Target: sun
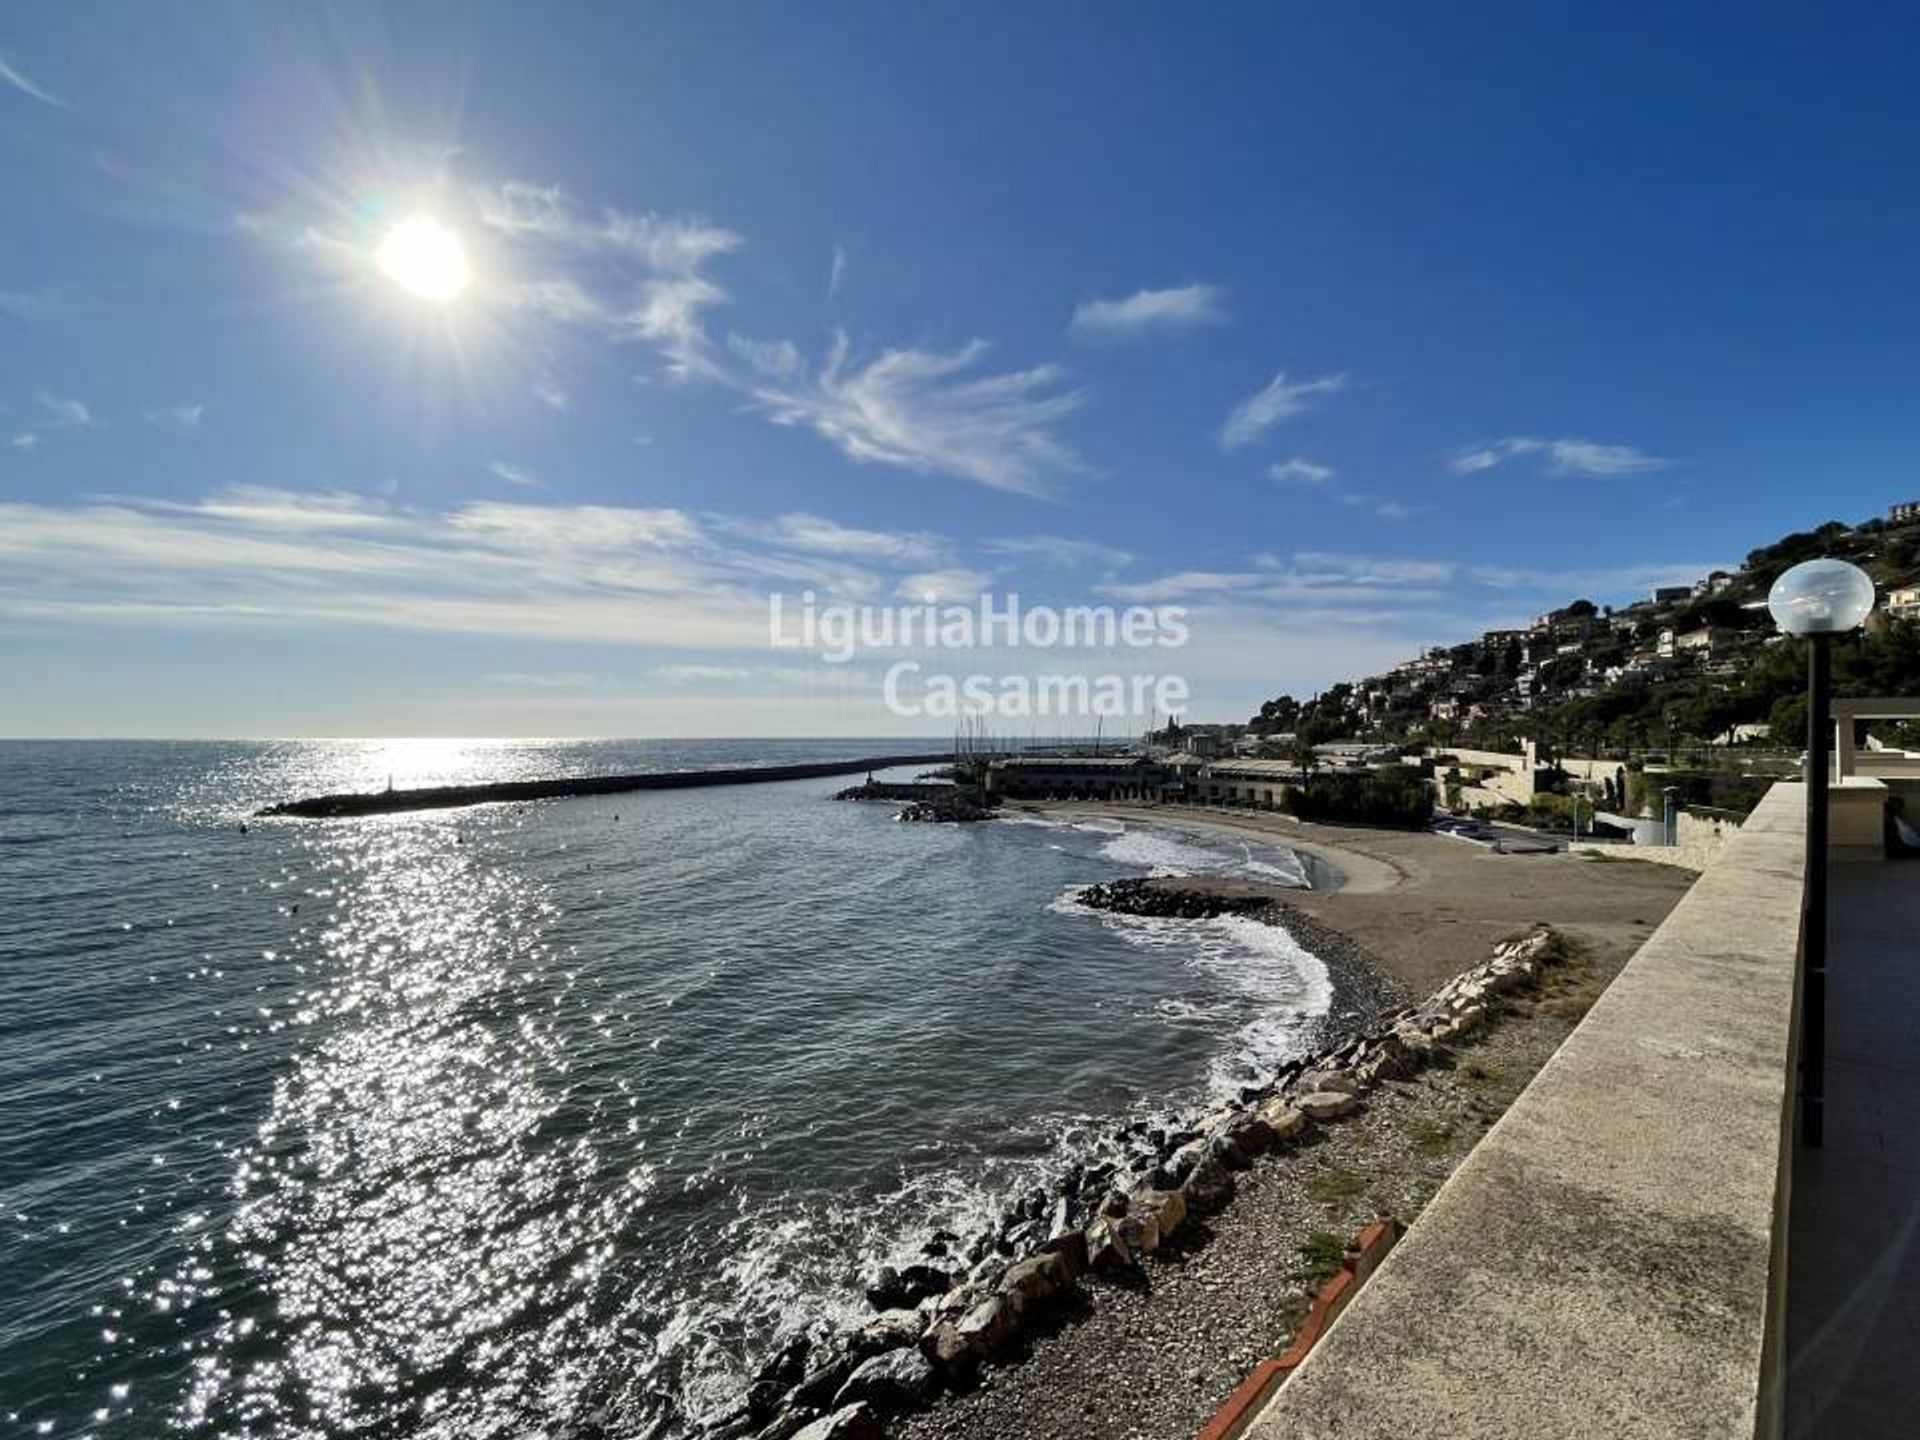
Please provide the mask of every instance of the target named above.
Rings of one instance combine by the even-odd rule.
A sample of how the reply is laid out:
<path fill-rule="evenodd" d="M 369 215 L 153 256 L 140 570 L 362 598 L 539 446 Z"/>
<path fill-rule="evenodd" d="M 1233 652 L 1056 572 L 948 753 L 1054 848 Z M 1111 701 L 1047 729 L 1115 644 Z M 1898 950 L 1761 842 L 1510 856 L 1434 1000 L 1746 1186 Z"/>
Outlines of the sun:
<path fill-rule="evenodd" d="M 380 243 L 375 259 L 381 272 L 404 290 L 417 297 L 436 303 L 447 303 L 466 291 L 474 278 L 459 234 L 430 216 L 411 216 L 392 228 Z"/>

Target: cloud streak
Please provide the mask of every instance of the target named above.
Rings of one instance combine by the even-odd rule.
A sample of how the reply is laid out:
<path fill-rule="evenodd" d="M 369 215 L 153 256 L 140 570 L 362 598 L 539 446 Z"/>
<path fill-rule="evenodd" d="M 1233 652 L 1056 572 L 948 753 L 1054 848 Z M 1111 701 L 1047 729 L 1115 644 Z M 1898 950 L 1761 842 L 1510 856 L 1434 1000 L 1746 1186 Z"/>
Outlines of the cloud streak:
<path fill-rule="evenodd" d="M 1630 445 L 1602 443 L 1578 438 L 1551 439 L 1519 436 L 1502 438 L 1468 447 L 1454 454 L 1448 465 L 1457 474 L 1483 473 L 1518 457 L 1543 456 L 1551 473 L 1606 478 L 1659 471 L 1670 467 L 1673 461 L 1644 453 Z"/>
<path fill-rule="evenodd" d="M 4 54 L 0 54 L 0 82 L 25 95 L 44 104 L 62 109 L 70 110 L 74 107 L 69 102 L 41 86 L 10 62 Z"/>
<path fill-rule="evenodd" d="M 1254 443 L 1280 422 L 1304 412 L 1318 398 L 1343 391 L 1349 383 L 1345 373 L 1325 375 L 1311 380 L 1292 382 L 1282 370 L 1263 388 L 1234 407 L 1224 423 L 1219 438 L 1222 449 L 1232 450 Z"/>
<path fill-rule="evenodd" d="M 1171 333 L 1223 323 L 1229 318 L 1224 308 L 1225 290 L 1217 285 L 1194 284 L 1163 289 L 1143 289 L 1121 299 L 1089 299 L 1078 304 L 1069 327 L 1079 337 L 1112 340 L 1131 340 L 1156 334 Z"/>

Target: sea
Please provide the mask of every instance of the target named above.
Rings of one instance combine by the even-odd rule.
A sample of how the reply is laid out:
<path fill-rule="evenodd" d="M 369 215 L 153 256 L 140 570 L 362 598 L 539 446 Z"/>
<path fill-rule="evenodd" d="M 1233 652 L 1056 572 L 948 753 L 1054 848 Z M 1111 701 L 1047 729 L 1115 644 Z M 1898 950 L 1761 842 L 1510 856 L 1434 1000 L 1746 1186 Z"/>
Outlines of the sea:
<path fill-rule="evenodd" d="M 1309 884 L 1308 866 L 1288 849 L 1132 821 L 1024 816 L 966 825 L 896 823 L 892 805 L 831 801 L 859 776 L 322 821 L 258 819 L 263 804 L 314 793 L 543 776 L 820 760 L 938 748 L 902 741 L 504 741 L 0 742 L 0 1436 L 685 1436 L 735 1406 L 757 1364 L 802 1329 L 860 1320 L 863 1281 L 880 1262 L 912 1260 L 937 1229 L 967 1234 L 1070 1157 L 1099 1155 L 1120 1125 L 1231 1090 L 1312 1046 L 1339 1000 L 1329 969 L 1282 930 L 1235 917 L 1191 923 L 1112 916 L 1074 903 L 1077 888 L 1124 875 L 1201 873 Z"/>

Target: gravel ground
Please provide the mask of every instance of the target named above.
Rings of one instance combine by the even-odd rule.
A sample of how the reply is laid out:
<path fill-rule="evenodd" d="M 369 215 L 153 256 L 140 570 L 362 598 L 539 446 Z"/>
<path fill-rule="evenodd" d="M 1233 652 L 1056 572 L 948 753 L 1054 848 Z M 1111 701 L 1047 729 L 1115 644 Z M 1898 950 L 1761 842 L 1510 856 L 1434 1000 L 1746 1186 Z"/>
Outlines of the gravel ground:
<path fill-rule="evenodd" d="M 1625 960 L 1623 951 L 1580 947 L 1575 957 L 1543 978 L 1541 989 L 1517 995 L 1447 1064 L 1377 1088 L 1359 1117 L 1316 1129 L 1308 1141 L 1270 1153 L 1239 1177 L 1238 1197 L 1206 1227 L 1194 1221 L 1177 1248 L 1148 1260 L 1144 1281 L 1132 1288 L 1089 1279 L 1088 1294 L 1023 1352 L 984 1371 L 976 1387 L 891 1426 L 890 1435 L 919 1440 L 1189 1440 L 1258 1360 L 1283 1349 L 1317 1282 L 1311 1251 L 1337 1251 L 1367 1221 L 1381 1214 L 1409 1221 L 1558 1046 Z"/>

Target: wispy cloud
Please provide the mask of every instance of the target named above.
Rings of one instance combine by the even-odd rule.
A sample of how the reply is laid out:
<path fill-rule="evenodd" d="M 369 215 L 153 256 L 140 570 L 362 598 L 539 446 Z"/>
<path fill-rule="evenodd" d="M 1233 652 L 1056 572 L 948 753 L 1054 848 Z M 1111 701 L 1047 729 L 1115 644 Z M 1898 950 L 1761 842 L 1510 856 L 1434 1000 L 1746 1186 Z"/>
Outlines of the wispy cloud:
<path fill-rule="evenodd" d="M 1053 475 L 1083 468 L 1078 456 L 1055 435 L 1055 427 L 1082 404 L 1082 393 L 1064 387 L 1060 371 L 1047 365 L 1007 372 L 981 372 L 979 363 L 989 347 L 978 339 L 947 353 L 916 349 L 889 350 L 862 364 L 853 360 L 848 339 L 838 335 L 824 365 L 812 377 L 760 377 L 746 382 L 751 398 L 775 423 L 810 428 L 857 461 L 882 463 L 917 472 L 964 478 L 992 488 L 1037 496 L 1051 495 Z"/>
<path fill-rule="evenodd" d="M 1139 603 L 1160 603 L 1250 589 L 1264 583 L 1268 577 L 1255 573 L 1196 571 L 1182 571 L 1143 581 L 1105 584 L 1095 587 L 1098 593 L 1126 602 Z"/>
<path fill-rule="evenodd" d="M 755 673 L 751 667 L 689 663 L 654 667 L 649 673 L 652 678 L 670 683 L 728 682 L 749 679 Z"/>
<path fill-rule="evenodd" d="M 989 540 L 984 547 L 988 553 L 1013 559 L 1039 561 L 1049 566 L 1086 567 L 1111 573 L 1125 568 L 1133 558 L 1129 551 L 1091 540 L 1041 534 Z"/>
<path fill-rule="evenodd" d="M 833 247 L 827 287 L 827 295 L 830 300 L 836 297 L 843 283 L 848 263 L 847 253 L 843 245 L 836 243 Z"/>
<path fill-rule="evenodd" d="M 578 689 L 592 687 L 598 678 L 590 672 L 572 671 L 552 672 L 492 672 L 483 677 L 489 682 L 498 685 L 539 689 Z"/>
<path fill-rule="evenodd" d="M 30 431 L 23 431 L 12 436 L 8 443 L 11 448 L 24 451 L 34 448 L 38 443 L 38 436 Z"/>
<path fill-rule="evenodd" d="M 948 603 L 971 601 L 988 588 L 994 577 L 990 573 L 964 567 L 949 567 L 907 576 L 898 583 L 895 593 L 902 599 L 919 602 L 931 601 Z"/>
<path fill-rule="evenodd" d="M 510 484 L 525 488 L 542 488 L 542 482 L 533 471 L 525 467 L 503 460 L 496 459 L 489 462 L 487 469 L 496 477 Z"/>
<path fill-rule="evenodd" d="M 1501 591 L 1533 591 L 1568 599 L 1584 594 L 1602 596 L 1620 595 L 1641 597 L 1659 586 L 1690 584 L 1716 568 L 1727 568 L 1724 562 L 1699 562 L 1691 563 L 1667 563 L 1570 570 L 1549 570 L 1521 567 L 1478 565 L 1466 572 L 1478 584 Z"/>
<path fill-rule="evenodd" d="M 36 398 L 49 417 L 49 424 L 62 428 L 89 428 L 97 423 L 88 406 L 80 400 L 60 397 L 42 390 Z"/>
<path fill-rule="evenodd" d="M 856 461 L 957 478 L 1020 494 L 1048 494 L 1055 476 L 1082 468 L 1079 458 L 1055 433 L 1059 424 L 1083 399 L 1052 365 L 998 372 L 982 367 L 987 343 L 977 339 L 950 351 L 892 348 L 858 361 L 843 333 L 816 367 L 791 340 L 730 334 L 722 345 L 707 330 L 707 313 L 731 298 L 707 266 L 744 243 L 737 233 L 703 220 L 588 209 L 555 188 L 509 182 L 477 191 L 476 204 L 482 221 L 506 241 L 533 247 L 547 258 L 546 271 L 506 292 L 507 302 L 560 323 L 588 328 L 615 340 L 647 342 L 661 355 L 673 377 L 716 382 L 745 396 L 750 408 L 779 424 L 812 430 Z M 591 273 L 612 264 L 616 274 Z"/>
<path fill-rule="evenodd" d="M 1608 477 L 1644 473 L 1669 468 L 1671 460 L 1647 454 L 1630 445 L 1610 444 L 1574 438 L 1507 437 L 1467 447 L 1453 455 L 1449 466 L 1457 474 L 1472 474 L 1489 470 L 1517 457 L 1544 456 L 1552 473 Z"/>
<path fill-rule="evenodd" d="M 1263 389 L 1236 405 L 1227 417 L 1219 437 L 1222 448 L 1233 449 L 1253 443 L 1279 422 L 1305 411 L 1314 399 L 1343 391 L 1349 382 L 1345 373 L 1322 376 L 1311 380 L 1292 382 L 1284 371 L 1278 373 Z"/>
<path fill-rule="evenodd" d="M 151 424 L 177 434 L 191 434 L 199 429 L 203 419 L 205 407 L 202 403 L 152 408 L 144 412 L 144 418 Z"/>
<path fill-rule="evenodd" d="M 1082 338 L 1129 339 L 1222 323 L 1228 319 L 1224 306 L 1225 290 L 1217 285 L 1197 284 L 1161 289 L 1143 289 L 1120 299 L 1089 299 L 1076 306 L 1070 329 Z"/>
<path fill-rule="evenodd" d="M 775 546 L 841 557 L 859 557 L 920 566 L 944 558 L 948 547 L 936 537 L 922 532 L 894 532 L 851 527 L 807 513 L 789 513 L 765 524 L 724 519 L 717 522 L 732 533 L 747 534 Z"/>
<path fill-rule="evenodd" d="M 1459 571 L 1459 564 L 1449 561 L 1343 552 L 1303 551 L 1293 554 L 1292 563 L 1300 574 L 1322 579 L 1381 585 L 1430 584 L 1451 580 Z"/>
<path fill-rule="evenodd" d="M 45 104 L 63 109 L 73 109 L 71 104 L 34 81 L 8 60 L 4 54 L 0 54 L 0 81 L 33 99 Z"/>
<path fill-rule="evenodd" d="M 1299 457 L 1295 457 L 1282 462 L 1276 463 L 1269 468 L 1269 477 L 1281 483 L 1322 484 L 1333 478 L 1336 472 L 1332 467 L 1312 462 Z"/>
<path fill-rule="evenodd" d="M 550 374 L 543 373 L 535 378 L 531 388 L 535 397 L 550 408 L 557 411 L 567 411 L 570 407 L 571 399 L 570 394 L 557 378 Z"/>

